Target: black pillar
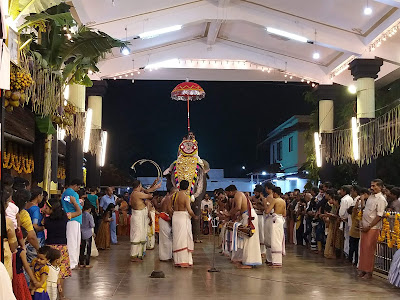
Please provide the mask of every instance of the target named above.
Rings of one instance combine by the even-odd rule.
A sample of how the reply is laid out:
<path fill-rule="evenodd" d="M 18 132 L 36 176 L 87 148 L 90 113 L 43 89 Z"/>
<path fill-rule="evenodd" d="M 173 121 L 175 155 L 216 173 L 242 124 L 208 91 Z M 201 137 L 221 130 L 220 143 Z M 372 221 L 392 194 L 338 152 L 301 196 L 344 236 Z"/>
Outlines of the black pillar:
<path fill-rule="evenodd" d="M 100 187 L 100 182 L 101 172 L 98 160 L 99 153 L 95 155 L 89 152 L 84 155 L 87 161 L 86 164 L 87 173 L 86 178 L 86 182 L 88 187 Z M 93 86 L 89 88 L 86 88 L 86 97 L 93 96 L 101 96 L 103 99 L 107 91 L 107 86 L 108 86 L 106 81 L 93 81 Z M 92 128 L 92 134 L 94 134 L 95 130 L 101 130 L 101 128 Z"/>
<path fill-rule="evenodd" d="M 90 153 L 86 153 L 88 154 L 85 154 L 86 162 L 87 176 L 86 180 L 88 188 L 89 187 L 100 187 L 100 169 L 98 165 L 98 160 L 97 155 L 94 155 Z"/>
<path fill-rule="evenodd" d="M 67 139 L 66 150 L 66 183 L 70 183 L 74 179 L 79 179 L 83 182 L 83 147 L 82 143 L 79 139 L 71 140 L 70 135 Z"/>
<path fill-rule="evenodd" d="M 46 134 L 40 132 L 36 126 L 35 133 L 35 140 L 33 148 L 34 164 L 34 168 L 32 181 L 38 183 L 43 183 L 44 163 L 44 148 L 46 136 Z"/>
<path fill-rule="evenodd" d="M 319 85 L 314 93 L 318 100 L 318 101 L 325 100 L 331 100 L 335 102 L 339 94 L 341 86 L 337 84 L 333 84 L 331 85 Z M 334 168 L 333 164 L 325 160 L 326 155 L 324 145 L 322 145 L 322 167 L 320 168 L 319 175 L 320 181 L 323 182 L 329 181 L 332 182 L 334 174 Z M 332 134 L 329 132 L 325 132 L 325 134 Z M 317 128 L 318 132 L 321 128 Z M 319 126 L 321 121 L 319 120 Z"/>
<path fill-rule="evenodd" d="M 350 63 L 349 68 L 353 77 L 355 81 L 362 78 L 370 78 L 374 79 L 378 78 L 378 74 L 382 65 L 383 65 L 383 61 L 380 57 L 375 59 L 355 59 Z M 358 184 L 362 186 L 369 187 L 372 180 L 376 178 L 376 160 L 372 158 L 370 164 L 365 164 L 358 168 Z M 359 118 L 360 125 L 362 125 L 374 119 L 375 118 Z M 359 101 L 359 99 L 356 100 Z"/>

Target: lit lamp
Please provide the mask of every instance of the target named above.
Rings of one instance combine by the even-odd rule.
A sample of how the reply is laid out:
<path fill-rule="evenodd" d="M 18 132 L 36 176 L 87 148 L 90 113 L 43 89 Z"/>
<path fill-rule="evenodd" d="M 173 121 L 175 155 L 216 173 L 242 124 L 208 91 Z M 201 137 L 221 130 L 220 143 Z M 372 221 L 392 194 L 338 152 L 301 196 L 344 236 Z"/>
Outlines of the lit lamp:
<path fill-rule="evenodd" d="M 100 159 L 99 163 L 100 167 L 104 167 L 105 163 L 106 154 L 107 146 L 107 131 L 102 131 L 101 136 L 101 144 Z"/>
<path fill-rule="evenodd" d="M 352 117 L 351 122 L 352 134 L 352 138 L 353 156 L 354 160 L 356 160 L 356 161 L 360 159 L 359 147 L 358 136 L 359 128 L 358 124 L 357 119 L 356 117 Z"/>
<path fill-rule="evenodd" d="M 315 151 L 316 157 L 316 161 L 317 167 L 321 167 L 322 165 L 321 149 L 321 145 L 320 136 L 318 132 L 315 132 L 314 135 Z"/>
<path fill-rule="evenodd" d="M 86 115 L 85 126 L 85 131 L 83 145 L 83 152 L 86 153 L 89 151 L 90 139 L 91 130 L 92 122 L 92 113 L 93 113 L 92 109 L 89 108 L 87 111 Z"/>

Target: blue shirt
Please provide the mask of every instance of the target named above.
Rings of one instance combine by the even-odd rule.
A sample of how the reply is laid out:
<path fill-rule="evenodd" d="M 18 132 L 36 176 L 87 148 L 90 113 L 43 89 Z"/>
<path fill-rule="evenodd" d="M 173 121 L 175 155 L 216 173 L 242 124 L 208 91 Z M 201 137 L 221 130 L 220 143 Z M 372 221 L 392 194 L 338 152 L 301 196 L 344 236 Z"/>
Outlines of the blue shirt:
<path fill-rule="evenodd" d="M 31 217 L 32 223 L 37 225 L 42 226 L 41 221 L 42 223 L 43 216 L 40 211 L 40 209 L 38 206 L 34 205 L 27 209 L 27 211 Z M 43 239 L 45 238 L 44 231 L 40 231 L 36 233 L 38 239 Z"/>
<path fill-rule="evenodd" d="M 62 193 L 61 200 L 62 206 L 65 212 L 65 213 L 69 213 L 76 212 L 76 210 L 73 204 L 69 201 L 68 196 L 71 197 L 71 196 L 74 197 L 77 203 L 82 210 L 82 207 L 79 201 L 79 195 L 71 188 L 67 188 L 63 194 Z M 81 225 L 82 223 L 82 214 L 72 219 L 70 219 L 79 222 Z"/>
<path fill-rule="evenodd" d="M 114 195 L 108 196 L 109 195 L 105 195 L 100 199 L 99 206 L 103 208 L 104 212 L 107 209 L 108 205 L 112 203 L 113 204 L 115 205 L 115 200 Z"/>
<path fill-rule="evenodd" d="M 95 227 L 94 220 L 93 216 L 89 213 L 85 211 L 85 212 L 82 213 L 82 217 L 81 234 L 81 239 L 85 239 L 84 240 L 91 238 L 89 237 L 92 237 L 92 228 L 94 228 Z"/>

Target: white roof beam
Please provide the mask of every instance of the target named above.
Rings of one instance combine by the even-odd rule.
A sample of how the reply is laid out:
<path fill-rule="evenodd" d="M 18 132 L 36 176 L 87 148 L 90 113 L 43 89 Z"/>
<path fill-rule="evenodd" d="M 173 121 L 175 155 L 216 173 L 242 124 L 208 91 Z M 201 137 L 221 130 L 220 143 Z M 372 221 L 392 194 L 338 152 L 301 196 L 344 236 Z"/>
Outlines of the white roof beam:
<path fill-rule="evenodd" d="M 218 36 L 221 26 L 223 22 L 222 20 L 216 20 L 211 22 L 208 29 L 207 42 L 208 45 L 214 45 Z"/>
<path fill-rule="evenodd" d="M 400 0 L 374 0 L 374 1 L 382 3 L 388 5 L 395 7 L 396 7 L 400 8 Z"/>
<path fill-rule="evenodd" d="M 317 30 L 317 42 L 322 46 L 329 47 L 333 49 L 352 53 L 361 54 L 365 46 L 363 43 L 363 37 L 358 34 L 314 22 L 307 20 L 301 19 L 279 12 L 262 8 L 252 4 L 239 2 L 237 5 L 231 5 L 224 15 L 223 19 L 226 20 L 252 22 L 264 27 L 274 27 L 294 33 L 301 34 L 311 40 L 314 40 L 314 31 Z M 205 1 L 203 2 L 197 2 L 169 10 L 140 15 L 98 24 L 91 25 L 117 38 L 125 39 L 125 33 L 123 29 L 127 26 L 128 30 L 128 36 L 136 36 L 144 31 L 148 31 L 167 27 L 179 24 L 182 25 L 201 22 L 205 20 L 213 20 L 218 19 L 218 11 L 214 5 Z M 181 17 L 176 18 L 177 14 Z"/>

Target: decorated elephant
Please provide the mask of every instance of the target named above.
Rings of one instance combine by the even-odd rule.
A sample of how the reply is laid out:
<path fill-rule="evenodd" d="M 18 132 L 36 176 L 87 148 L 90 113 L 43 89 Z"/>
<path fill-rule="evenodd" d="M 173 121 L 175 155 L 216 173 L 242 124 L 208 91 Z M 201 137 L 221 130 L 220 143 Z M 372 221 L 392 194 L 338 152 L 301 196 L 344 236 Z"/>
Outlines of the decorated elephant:
<path fill-rule="evenodd" d="M 173 186 L 179 188 L 179 185 L 182 180 L 187 180 L 190 184 L 186 194 L 191 197 L 193 213 L 200 217 L 201 213 L 201 202 L 205 195 L 207 190 L 207 174 L 210 169 L 208 162 L 200 158 L 198 154 L 198 148 L 197 141 L 189 136 L 188 138 L 184 138 L 179 146 L 178 153 L 178 157 L 164 173 L 167 178 L 167 189 L 169 189 Z M 200 219 L 198 220 L 193 220 L 193 229 L 194 241 L 199 240 L 200 230 Z"/>

